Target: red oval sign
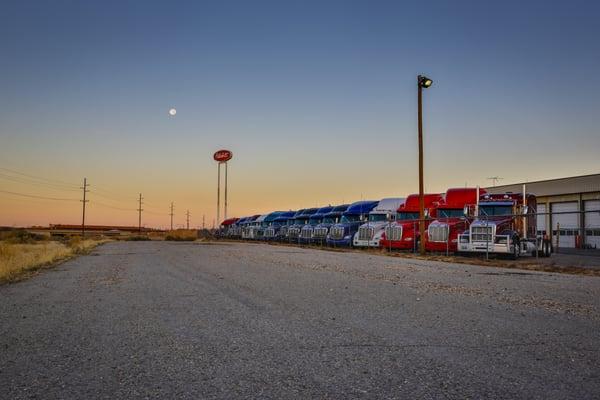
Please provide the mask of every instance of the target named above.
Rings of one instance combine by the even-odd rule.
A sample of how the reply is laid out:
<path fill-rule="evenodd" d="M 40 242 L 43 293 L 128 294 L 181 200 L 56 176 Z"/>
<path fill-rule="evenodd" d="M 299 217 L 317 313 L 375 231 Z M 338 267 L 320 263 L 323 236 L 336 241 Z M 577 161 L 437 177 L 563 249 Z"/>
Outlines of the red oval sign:
<path fill-rule="evenodd" d="M 225 162 L 230 160 L 231 159 L 233 155 L 231 151 L 227 150 L 219 150 L 214 153 L 213 157 L 215 161 L 221 162 Z"/>

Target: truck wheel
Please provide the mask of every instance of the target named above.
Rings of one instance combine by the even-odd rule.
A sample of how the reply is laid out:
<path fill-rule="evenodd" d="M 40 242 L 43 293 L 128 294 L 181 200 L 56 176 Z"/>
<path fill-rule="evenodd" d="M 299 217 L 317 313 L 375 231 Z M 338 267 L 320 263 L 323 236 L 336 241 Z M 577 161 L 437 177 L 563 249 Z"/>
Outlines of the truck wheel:
<path fill-rule="evenodd" d="M 519 247 L 516 243 L 514 246 L 513 244 L 513 254 L 511 255 L 511 259 L 513 260 L 517 260 L 519 257 Z"/>
<path fill-rule="evenodd" d="M 549 242 L 547 241 L 545 241 L 543 245 L 544 258 L 545 257 L 550 257 L 551 253 L 551 247 Z"/>

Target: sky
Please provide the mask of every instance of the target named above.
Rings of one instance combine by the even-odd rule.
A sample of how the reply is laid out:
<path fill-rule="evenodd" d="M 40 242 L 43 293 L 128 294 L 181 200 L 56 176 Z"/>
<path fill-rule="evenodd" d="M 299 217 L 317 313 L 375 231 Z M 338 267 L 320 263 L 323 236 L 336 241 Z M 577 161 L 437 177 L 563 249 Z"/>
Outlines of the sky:
<path fill-rule="evenodd" d="M 58 1 L 5 2 L 0 10 L 0 225 L 14 226 L 81 222 L 82 178 L 88 178 L 87 223 L 94 224 L 138 225 L 137 200 L 140 192 L 144 199 L 143 225 L 162 228 L 170 225 L 169 204 L 174 201 L 175 227 L 185 224 L 185 211 L 190 210 L 190 226 L 211 226 L 216 214 L 217 168 L 211 154 L 220 148 L 230 149 L 235 154 L 229 165 L 229 217 L 387 197 L 404 197 L 418 190 L 416 75 L 425 74 L 435 82 L 424 94 L 425 189 L 434 193 L 458 186 L 492 185 L 488 177 L 499 176 L 502 184 L 600 172 L 600 23 L 600 5 L 593 1 L 405 1 L 186 1 Z M 167 113 L 172 106 L 178 110 L 174 118 Z"/>

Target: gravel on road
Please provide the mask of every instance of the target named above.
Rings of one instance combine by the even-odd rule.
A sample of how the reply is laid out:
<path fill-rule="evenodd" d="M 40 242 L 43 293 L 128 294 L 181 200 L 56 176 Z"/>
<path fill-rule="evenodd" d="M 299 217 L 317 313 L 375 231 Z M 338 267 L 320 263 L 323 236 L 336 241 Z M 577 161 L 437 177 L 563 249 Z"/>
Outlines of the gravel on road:
<path fill-rule="evenodd" d="M 134 398 L 187 398 L 191 399 L 282 398 L 489 399 L 577 399 L 600 398 L 600 278 L 455 264 L 357 253 L 342 253 L 263 244 L 223 243 L 116 242 L 103 245 L 89 255 L 72 260 L 27 281 L 0 287 L 0 399 Z"/>

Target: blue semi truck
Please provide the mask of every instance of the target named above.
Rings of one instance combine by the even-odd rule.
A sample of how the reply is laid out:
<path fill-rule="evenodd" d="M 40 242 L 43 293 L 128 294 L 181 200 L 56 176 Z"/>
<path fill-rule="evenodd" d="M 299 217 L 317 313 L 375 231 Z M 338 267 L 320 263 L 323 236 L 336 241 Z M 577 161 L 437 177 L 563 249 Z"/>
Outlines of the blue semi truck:
<path fill-rule="evenodd" d="M 318 212 L 319 208 L 310 208 L 305 210 L 298 215 L 294 217 L 294 223 L 289 227 L 288 232 L 288 238 L 287 236 L 289 242 L 298 243 L 301 231 L 303 226 L 309 222 L 310 216 Z"/>
<path fill-rule="evenodd" d="M 284 211 L 286 212 L 281 212 L 274 218 L 272 220 L 266 228 L 265 226 L 264 232 L 263 239 L 267 241 L 276 240 L 280 235 L 282 229 L 287 229 L 287 224 L 290 219 L 293 218 L 297 211 Z"/>
<path fill-rule="evenodd" d="M 350 205 L 347 204 L 336 206 L 328 213 L 323 216 L 321 223 L 315 226 L 313 230 L 313 234 L 312 243 L 322 245 L 326 242 L 327 236 L 331 227 L 339 222 L 343 213 L 347 210 Z"/>
<path fill-rule="evenodd" d="M 300 232 L 299 239 L 299 243 L 304 244 L 308 244 L 312 243 L 314 231 L 315 226 L 319 225 L 322 221 L 324 216 L 331 212 L 334 207 L 332 206 L 326 206 L 318 209 L 316 213 L 312 214 L 309 218 L 308 222 L 302 228 Z"/>
<path fill-rule="evenodd" d="M 352 203 L 342 215 L 339 223 L 331 226 L 326 241 L 327 245 L 335 247 L 351 247 L 354 234 L 358 231 L 359 226 L 363 224 L 368 218 L 369 212 L 377 206 L 379 202 L 377 201 L 357 201 L 359 202 Z"/>

